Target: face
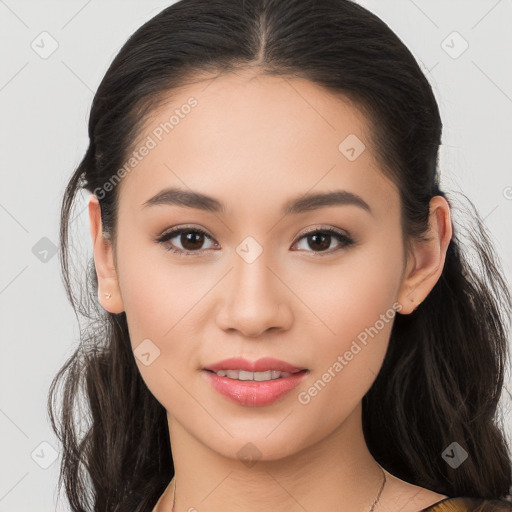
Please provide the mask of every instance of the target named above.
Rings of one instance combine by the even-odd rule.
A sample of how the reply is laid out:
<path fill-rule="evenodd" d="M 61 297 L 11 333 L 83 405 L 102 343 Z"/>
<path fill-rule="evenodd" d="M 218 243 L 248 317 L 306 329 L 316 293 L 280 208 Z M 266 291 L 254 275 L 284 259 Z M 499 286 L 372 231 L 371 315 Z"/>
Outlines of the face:
<path fill-rule="evenodd" d="M 144 132 L 133 150 L 138 151 L 137 164 L 121 180 L 115 258 L 119 299 L 127 317 L 131 341 L 140 373 L 152 394 L 167 409 L 169 420 L 215 451 L 231 458 L 250 441 L 266 460 L 293 454 L 336 432 L 354 412 L 377 376 L 385 355 L 395 313 L 399 310 L 405 266 L 398 190 L 383 175 L 370 142 L 368 123 L 356 107 L 305 79 L 257 76 L 239 72 L 207 81 L 196 82 L 170 95 L 168 103 L 146 119 Z M 239 388 L 238 399 L 229 398 L 212 386 L 213 374 L 204 368 L 232 356 L 254 361 L 268 356 L 308 371 L 292 378 L 297 386 L 277 398 L 270 393 L 252 403 Z M 153 199 L 168 187 L 209 196 L 205 209 L 170 194 Z M 333 193 L 336 200 L 304 201 L 311 195 Z"/>

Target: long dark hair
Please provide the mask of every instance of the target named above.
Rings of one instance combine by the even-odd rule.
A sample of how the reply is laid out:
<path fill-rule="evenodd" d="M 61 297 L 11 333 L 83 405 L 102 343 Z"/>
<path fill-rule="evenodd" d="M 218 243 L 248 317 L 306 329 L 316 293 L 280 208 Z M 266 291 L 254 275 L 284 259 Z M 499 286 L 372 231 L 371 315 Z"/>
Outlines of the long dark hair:
<path fill-rule="evenodd" d="M 411 53 L 385 23 L 364 8 L 348 0 L 180 0 L 147 22 L 129 38 L 110 66 L 95 95 L 90 113 L 88 150 L 67 185 L 61 207 L 61 267 L 66 291 L 81 324 L 81 343 L 53 380 L 47 402 L 51 423 L 63 446 L 59 488 L 63 483 L 73 511 L 151 511 L 174 474 L 165 409 L 148 390 L 139 373 L 131 347 L 125 313 L 106 313 L 97 302 L 97 279 L 91 258 L 83 276 L 70 257 L 71 217 L 77 194 L 82 188 L 99 196 L 105 236 L 115 239 L 118 187 L 103 187 L 126 161 L 146 117 L 174 89 L 185 84 L 197 73 L 218 75 L 250 66 L 270 75 L 303 77 L 353 102 L 369 119 L 373 146 L 383 171 L 399 188 L 402 211 L 402 228 L 406 241 L 427 233 L 430 198 L 438 194 L 452 201 L 439 187 L 438 154 L 443 125 L 432 89 Z M 450 242 L 442 275 L 419 309 L 410 315 L 396 315 L 385 362 L 373 386 L 363 398 L 363 428 L 369 449 L 379 463 L 399 478 L 442 494 L 503 500 L 511 491 L 511 457 L 497 413 L 507 361 L 507 326 L 512 310 L 511 298 L 490 238 L 477 211 L 472 207 L 467 239 L 476 257 L 474 262 L 463 251 L 458 224 Z M 442 452 L 456 441 L 469 455 L 456 470 L 447 463 Z"/>

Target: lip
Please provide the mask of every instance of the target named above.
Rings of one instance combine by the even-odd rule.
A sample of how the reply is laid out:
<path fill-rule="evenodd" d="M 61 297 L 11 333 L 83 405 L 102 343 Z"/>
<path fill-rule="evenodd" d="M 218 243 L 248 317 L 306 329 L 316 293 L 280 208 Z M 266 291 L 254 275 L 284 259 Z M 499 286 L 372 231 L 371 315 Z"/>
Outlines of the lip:
<path fill-rule="evenodd" d="M 267 381 L 241 381 L 225 377 L 221 377 L 210 371 L 203 369 L 201 372 L 216 391 L 231 401 L 240 405 L 256 407 L 268 405 L 283 397 L 299 385 L 305 376 L 309 374 L 309 370 L 300 371 L 290 376 Z"/>
<path fill-rule="evenodd" d="M 211 370 L 212 372 L 216 372 L 220 370 L 242 370 L 254 372 L 262 372 L 270 370 L 274 370 L 283 372 L 292 373 L 307 369 L 294 366 L 284 361 L 269 357 L 261 358 L 255 361 L 251 361 L 240 357 L 236 357 L 219 361 L 204 368 L 204 370 Z"/>

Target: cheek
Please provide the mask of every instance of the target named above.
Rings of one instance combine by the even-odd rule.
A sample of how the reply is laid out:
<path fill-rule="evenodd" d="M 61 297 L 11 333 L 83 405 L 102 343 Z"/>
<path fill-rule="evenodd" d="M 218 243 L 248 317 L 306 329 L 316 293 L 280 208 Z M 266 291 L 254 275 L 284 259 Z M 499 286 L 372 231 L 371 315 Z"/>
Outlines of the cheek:
<path fill-rule="evenodd" d="M 132 349 L 141 376 L 153 396 L 168 410 L 178 410 L 185 415 L 194 411 L 194 405 L 183 385 L 191 379 L 191 371 L 197 367 L 197 356 L 200 352 L 200 345 L 201 336 L 196 332 L 198 323 L 194 321 L 194 304 L 198 303 L 205 291 L 205 286 L 192 285 L 189 274 L 180 271 L 179 266 L 163 265 L 161 260 L 150 263 L 146 256 L 143 261 L 137 251 L 128 251 L 120 266 L 121 288 Z"/>
<path fill-rule="evenodd" d="M 389 338 L 396 313 L 395 294 L 397 283 L 397 269 L 388 269 L 386 263 L 373 257 L 366 259 L 361 255 L 358 263 L 348 264 L 344 270 L 340 268 L 335 278 L 315 280 L 317 293 L 303 295 L 307 290 L 298 291 L 299 296 L 308 296 L 308 304 L 321 318 L 323 325 L 315 320 L 311 325 L 309 332 L 310 338 L 308 350 L 312 357 L 312 373 L 306 384 L 297 390 L 296 400 L 299 408 L 298 417 L 304 418 L 304 425 L 315 423 L 315 428 L 304 428 L 305 443 L 313 443 L 335 430 L 356 408 L 375 380 L 386 354 Z"/>
<path fill-rule="evenodd" d="M 179 320 L 186 314 L 186 300 L 183 293 L 187 288 L 187 283 L 177 266 L 167 265 L 150 244 L 141 240 L 132 244 L 126 240 L 135 240 L 134 235 L 130 236 L 126 233 L 121 237 L 121 230 L 118 242 L 118 267 L 120 291 L 122 296 L 129 332 L 131 345 L 142 376 L 151 389 L 150 381 L 157 374 L 164 379 L 163 370 L 169 367 L 169 361 L 176 361 L 177 357 L 183 358 L 183 346 L 172 342 L 184 322 Z M 150 355 L 140 358 L 141 353 Z M 193 348 L 191 344 L 186 347 Z"/>
<path fill-rule="evenodd" d="M 200 299 L 201 287 L 194 275 L 191 265 L 184 266 L 172 261 L 163 248 L 151 241 L 145 240 L 141 235 L 137 239 L 135 234 L 129 235 L 120 230 L 119 243 L 118 271 L 120 278 L 120 287 L 133 345 L 136 346 L 144 338 L 160 340 L 166 335 L 170 336 L 173 328 L 186 313 L 192 304 Z"/>
<path fill-rule="evenodd" d="M 377 376 L 385 356 L 394 320 L 399 307 L 396 300 L 400 282 L 401 266 L 399 243 L 387 246 L 378 242 L 350 256 L 335 270 L 331 268 L 315 274 L 315 287 L 304 288 L 298 292 L 299 296 L 306 297 L 309 308 L 318 313 L 324 328 L 316 327 L 315 380 L 314 388 L 305 389 L 304 402 L 316 402 L 315 407 L 334 418 L 341 413 L 328 407 L 329 401 L 334 399 L 343 409 L 350 410 L 365 394 Z"/>
<path fill-rule="evenodd" d="M 348 252 L 334 265 L 321 265 L 306 267 L 294 271 L 295 275 L 312 276 L 308 279 L 298 279 L 290 274 L 288 284 L 294 279 L 294 290 L 304 301 L 311 311 L 315 312 L 324 325 L 325 340 L 331 339 L 335 344 L 344 343 L 354 338 L 367 327 L 371 326 L 392 307 L 397 297 L 401 279 L 401 264 L 399 243 L 385 244 L 389 237 L 376 238 L 359 248 Z"/>

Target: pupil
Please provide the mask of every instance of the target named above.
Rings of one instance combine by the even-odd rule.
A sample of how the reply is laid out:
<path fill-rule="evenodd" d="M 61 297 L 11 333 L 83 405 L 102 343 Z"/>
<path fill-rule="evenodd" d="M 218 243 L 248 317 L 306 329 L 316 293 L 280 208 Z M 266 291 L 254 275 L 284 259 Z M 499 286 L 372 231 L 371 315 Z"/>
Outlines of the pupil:
<path fill-rule="evenodd" d="M 317 243 L 315 239 L 322 238 L 324 239 L 324 243 L 322 244 L 321 242 L 320 247 L 321 245 L 320 250 L 324 250 L 329 248 L 330 243 L 325 243 L 325 238 L 326 239 L 330 238 L 330 235 L 316 234 L 314 234 L 309 236 L 310 240 L 314 239 L 315 241 L 312 243 Z"/>
<path fill-rule="evenodd" d="M 203 242 L 204 237 L 201 233 L 190 232 L 186 233 L 182 233 L 181 240 L 183 247 L 187 250 L 191 250 L 200 248 Z M 194 245 L 194 241 L 195 237 L 199 239 L 199 242 L 196 238 Z"/>

